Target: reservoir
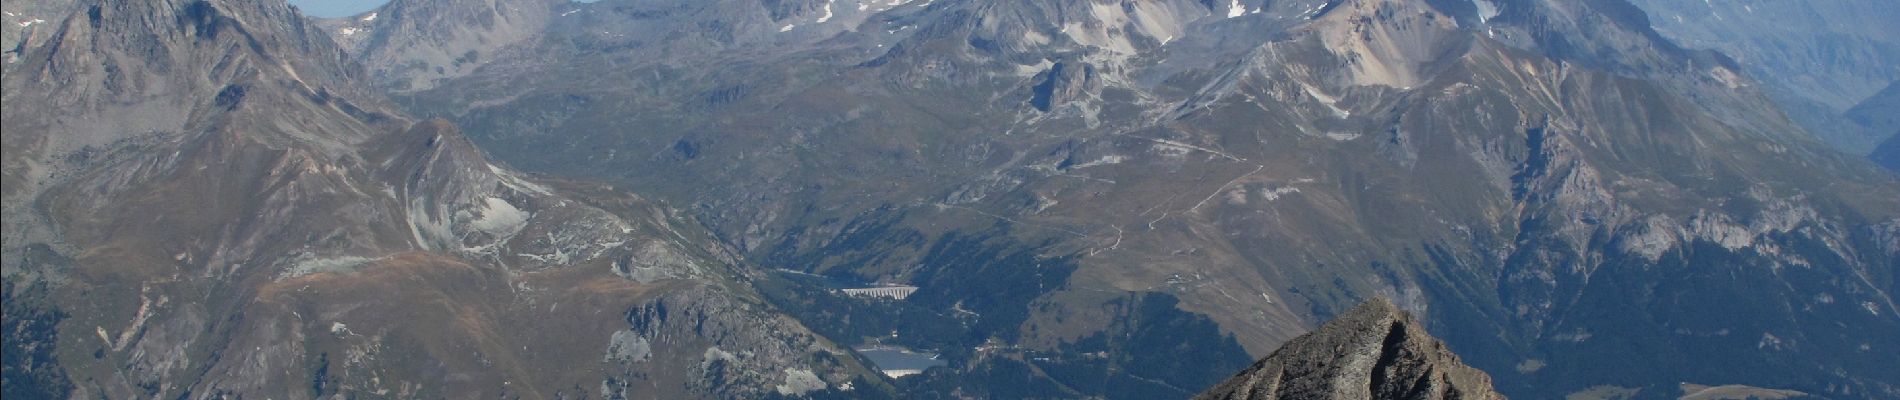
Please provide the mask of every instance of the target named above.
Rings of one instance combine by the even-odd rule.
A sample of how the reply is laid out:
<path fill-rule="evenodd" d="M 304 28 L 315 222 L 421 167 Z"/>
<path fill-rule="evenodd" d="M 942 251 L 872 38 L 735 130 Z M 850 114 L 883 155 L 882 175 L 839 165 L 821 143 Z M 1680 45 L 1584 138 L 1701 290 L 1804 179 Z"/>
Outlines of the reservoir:
<path fill-rule="evenodd" d="M 920 373 L 929 368 L 948 365 L 946 361 L 937 359 L 937 354 L 915 352 L 905 348 L 890 346 L 876 346 L 856 350 L 868 359 L 880 370 L 888 376 L 895 378 Z"/>

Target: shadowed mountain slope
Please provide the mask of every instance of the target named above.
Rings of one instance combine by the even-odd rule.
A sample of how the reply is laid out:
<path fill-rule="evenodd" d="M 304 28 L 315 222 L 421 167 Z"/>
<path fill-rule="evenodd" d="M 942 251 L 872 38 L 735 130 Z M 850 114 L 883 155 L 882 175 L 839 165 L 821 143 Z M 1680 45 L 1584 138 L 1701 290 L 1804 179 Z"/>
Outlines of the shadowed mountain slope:
<path fill-rule="evenodd" d="M 1900 137 L 1890 139 L 1877 148 L 1870 157 L 1876 162 L 1889 170 L 1900 171 Z"/>
<path fill-rule="evenodd" d="M 1884 89 L 1870 96 L 1844 113 L 1843 117 L 1848 121 L 1874 132 L 1900 132 L 1900 82 L 1895 82 Z"/>

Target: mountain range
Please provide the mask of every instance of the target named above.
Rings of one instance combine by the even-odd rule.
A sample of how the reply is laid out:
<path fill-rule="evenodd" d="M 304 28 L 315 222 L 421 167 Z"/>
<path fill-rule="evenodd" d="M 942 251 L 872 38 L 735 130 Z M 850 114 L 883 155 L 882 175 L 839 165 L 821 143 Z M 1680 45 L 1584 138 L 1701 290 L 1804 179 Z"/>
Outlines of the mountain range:
<path fill-rule="evenodd" d="M 1893 133 L 1894 129 L 1867 126 L 1851 115 L 1851 110 L 1900 78 L 1900 27 L 1888 22 L 1900 17 L 1900 9 L 1884 1 L 1860 1 L 1794 2 L 1747 0 L 1711 1 L 1679 0 L 1634 0 L 1634 4 L 1649 12 L 1656 28 L 1666 36 L 1689 47 L 1714 49 L 1736 58 L 1789 117 L 1830 144 L 1850 153 L 1865 153 Z M 1900 111 L 1888 107 L 1887 114 Z"/>
<path fill-rule="evenodd" d="M 1900 397 L 1900 374 L 1887 366 L 1900 347 L 1900 176 L 1891 172 L 1895 139 L 1876 148 L 1889 104 L 1864 84 L 1882 79 L 1883 24 L 1827 35 L 1759 34 L 1740 46 L 1686 38 L 1729 35 L 1665 0 L 600 0 L 397 0 L 364 15 L 315 21 L 277 0 L 127 0 L 31 3 L 64 16 L 13 37 L 3 84 L 7 397 L 291 397 L 760 398 L 783 397 L 1024 398 L 1249 398 L 1217 393 L 1316 393 L 1285 390 L 1342 374 L 1369 379 L 1376 398 L 1665 398 L 1737 390 L 1849 399 Z M 889 346 L 935 353 L 945 366 L 893 378 L 862 354 Z M 1758 63 L 1799 46 L 1838 56 L 1823 74 L 1790 81 L 1794 68 Z M 854 298 L 838 288 L 916 287 L 906 298 Z M 1843 2 L 1815 13 L 1892 12 L 1893 5 Z M 1376 373 L 1340 368 L 1331 359 L 1374 363 Z M 1820 130 L 1820 115 L 1862 133 Z M 1290 383 L 1264 389 L 1263 372 Z"/>
<path fill-rule="evenodd" d="M 829 390 L 861 380 L 870 371 L 849 353 L 777 311 L 745 284 L 735 255 L 674 209 L 606 186 L 533 178 L 491 163 L 446 121 L 409 119 L 366 85 L 366 74 L 328 35 L 281 2 L 136 1 L 94 3 L 57 24 L 58 30 L 5 75 L 7 332 L 7 398 L 212 398 L 252 393 L 312 399 L 342 393 L 405 397 L 548 397 L 638 392 L 643 397 L 753 397 Z"/>

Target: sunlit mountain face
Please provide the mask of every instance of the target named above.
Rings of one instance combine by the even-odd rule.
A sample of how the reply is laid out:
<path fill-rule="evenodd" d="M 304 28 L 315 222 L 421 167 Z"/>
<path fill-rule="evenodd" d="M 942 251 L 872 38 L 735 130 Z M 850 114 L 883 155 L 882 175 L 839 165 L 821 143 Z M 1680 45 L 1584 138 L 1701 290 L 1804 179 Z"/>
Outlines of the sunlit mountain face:
<path fill-rule="evenodd" d="M 278 0 L 20 0 L 4 7 L 46 22 L 8 25 L 4 85 L 5 389 L 6 398 L 437 398 L 1670 398 L 1726 395 L 1874 399 L 1900 397 L 1900 302 L 1900 175 L 1895 174 L 1893 63 L 1883 63 L 1900 4 L 1537 0 L 401 0 L 345 14 Z"/>

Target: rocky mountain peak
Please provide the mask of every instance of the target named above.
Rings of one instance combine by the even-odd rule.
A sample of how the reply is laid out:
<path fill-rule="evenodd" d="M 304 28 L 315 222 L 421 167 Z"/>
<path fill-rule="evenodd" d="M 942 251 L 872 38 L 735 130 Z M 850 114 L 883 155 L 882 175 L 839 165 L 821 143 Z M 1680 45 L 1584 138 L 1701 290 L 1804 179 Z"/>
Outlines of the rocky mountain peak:
<path fill-rule="evenodd" d="M 380 105 L 381 99 L 356 82 L 361 70 L 337 47 L 285 2 L 136 0 L 88 3 L 75 7 L 43 45 L 24 49 L 20 62 L 6 73 L 6 174 L 31 182 L 62 173 L 61 155 L 154 133 L 219 130 L 268 142 L 301 141 L 332 148 L 370 136 L 370 125 L 393 121 Z M 314 118 L 295 129 L 258 129 L 241 126 L 253 117 L 274 118 L 302 112 L 348 116 Z M 35 184 L 9 186 L 8 194 L 17 194 Z M 76 118 L 81 115 L 112 116 L 97 118 Z"/>
<path fill-rule="evenodd" d="M 401 397 L 563 397 L 572 393 L 662 398 L 790 396 L 850 386 L 865 373 L 858 360 L 826 357 L 845 352 L 758 301 L 732 269 L 738 261 L 682 217 L 631 194 L 587 184 L 538 180 L 492 163 L 447 120 L 410 121 L 360 79 L 367 78 L 334 42 L 284 1 L 99 1 L 79 8 L 44 45 L 31 48 L 4 77 L 4 237 L 8 327 L 15 319 L 14 282 L 45 282 L 46 307 L 100 312 L 73 313 L 70 322 L 119 332 L 88 358 L 48 357 L 33 368 L 70 371 L 16 387 L 12 359 L 7 364 L 8 398 L 206 398 L 238 393 L 314 399 L 337 393 L 389 393 Z M 633 325 L 623 314 L 647 303 L 692 314 Z M 63 340 L 55 333 L 6 337 L 8 355 L 20 348 L 51 348 Z M 541 327 L 560 330 L 563 340 L 546 340 Z M 402 349 L 400 356 L 375 355 L 383 349 Z M 597 365 L 592 368 L 549 368 L 544 365 Z"/>
<path fill-rule="evenodd" d="M 349 85 L 355 70 L 342 51 L 284 2 L 137 0 L 92 3 L 63 20 L 44 46 L 22 55 L 23 72 L 32 75 L 55 92 L 91 96 L 138 96 L 187 88 L 215 87 L 246 78 L 293 80 L 311 90 Z M 196 79 L 162 83 L 165 78 L 196 65 L 215 66 L 198 72 Z"/>
<path fill-rule="evenodd" d="M 396 0 L 374 10 L 356 16 L 323 20 L 319 22 L 358 59 L 374 67 L 371 72 L 377 82 L 395 86 L 400 91 L 419 90 L 431 87 L 436 80 L 462 76 L 493 59 L 497 49 L 530 39 L 546 27 L 559 7 L 572 7 L 565 0 L 502 1 Z"/>
<path fill-rule="evenodd" d="M 1196 397 L 1201 400 L 1327 399 L 1334 400 L 1379 399 L 1431 400 L 1446 399 L 1504 399 L 1492 387 L 1489 375 L 1464 364 L 1441 341 L 1429 335 L 1418 321 L 1385 298 L 1376 298 L 1360 305 L 1314 331 L 1287 342 L 1284 346 L 1246 370 Z"/>
<path fill-rule="evenodd" d="M 1327 48 L 1350 62 L 1351 81 L 1360 84 L 1380 84 L 1396 87 L 1413 87 L 1425 79 L 1419 67 L 1439 58 L 1446 40 L 1457 33 L 1459 25 L 1452 17 L 1440 12 L 1424 2 L 1384 0 L 1352 0 L 1329 5 L 1309 28 L 1319 33 Z"/>

